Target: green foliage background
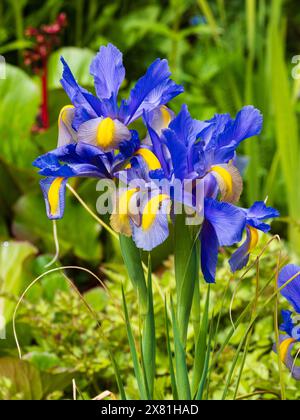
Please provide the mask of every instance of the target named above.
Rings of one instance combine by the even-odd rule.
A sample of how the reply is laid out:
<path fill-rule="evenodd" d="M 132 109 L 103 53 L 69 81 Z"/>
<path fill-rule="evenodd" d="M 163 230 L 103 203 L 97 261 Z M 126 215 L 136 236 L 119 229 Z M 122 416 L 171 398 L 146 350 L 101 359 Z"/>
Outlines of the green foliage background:
<path fill-rule="evenodd" d="M 243 105 L 252 104 L 260 108 L 264 116 L 264 130 L 259 139 L 252 139 L 239 151 L 249 159 L 245 177 L 244 206 L 268 196 L 268 203 L 280 209 L 281 219 L 273 225 L 273 232 L 280 234 L 286 245 L 287 260 L 298 260 L 300 253 L 300 174 L 299 107 L 300 79 L 292 79 L 292 57 L 299 54 L 300 9 L 296 0 L 247 0 L 243 2 L 236 0 L 105 1 L 81 0 L 2 0 L 0 4 L 0 53 L 6 58 L 6 80 L 0 80 L 0 313 L 7 320 L 7 340 L 0 340 L 0 399 L 72 398 L 71 382 L 74 377 L 83 397 L 92 398 L 106 389 L 117 392 L 113 372 L 104 337 L 110 342 L 117 359 L 130 396 L 135 397 L 137 393 L 130 360 L 124 321 L 121 316 L 121 283 L 125 282 L 125 290 L 132 319 L 137 318 L 136 300 L 125 273 L 118 244 L 92 219 L 72 196 L 68 195 L 66 217 L 58 225 L 61 265 L 83 266 L 97 273 L 108 284 L 109 296 L 86 271 L 74 270 L 67 273 L 97 313 L 103 328 L 100 336 L 95 321 L 78 296 L 60 273 L 51 274 L 34 287 L 25 298 L 18 316 L 17 329 L 26 361 L 20 363 L 12 335 L 11 321 L 15 305 L 25 287 L 42 272 L 54 251 L 52 227 L 46 216 L 36 174 L 30 164 L 36 156 L 55 147 L 57 139 L 57 118 L 60 108 L 68 101 L 59 84 L 61 69 L 59 57 L 64 55 L 81 85 L 93 89 L 88 65 L 100 45 L 112 42 L 123 51 L 127 75 L 121 93 L 124 97 L 133 83 L 156 57 L 168 57 L 175 81 L 184 85 L 186 92 L 173 102 L 174 111 L 178 110 L 183 102 L 187 103 L 193 116 L 199 119 L 209 118 L 216 112 L 230 112 L 233 116 Z M 69 22 L 61 41 L 61 48 L 53 52 L 48 63 L 48 81 L 51 127 L 47 132 L 32 134 L 41 98 L 40 80 L 23 65 L 22 51 L 30 45 L 24 34 L 25 27 L 51 23 L 62 10 L 67 14 Z M 261 390 L 272 390 L 263 398 L 277 398 L 279 391 L 278 367 L 271 351 L 274 339 L 273 312 L 272 308 L 256 324 L 239 390 L 241 395 Z M 155 308 L 163 322 L 157 326 L 158 344 L 156 398 L 167 398 L 170 394 L 170 380 L 167 374 L 167 358 L 163 319 L 164 306 L 155 288 Z M 224 291 L 230 276 L 226 261 L 227 254 L 223 254 L 217 286 L 213 292 L 216 305 L 214 316 L 220 311 L 221 329 L 216 346 L 230 326 L 229 306 L 234 284 L 229 285 L 229 295 L 222 309 L 216 304 Z M 174 282 L 172 259 L 169 255 L 172 244 L 171 238 L 166 244 L 153 252 L 153 266 L 164 291 L 171 292 Z M 218 366 L 211 375 L 210 398 L 221 398 L 219 384 L 223 382 L 240 338 L 239 329 L 224 352 Z M 233 314 L 238 314 L 253 297 L 255 271 L 250 270 L 234 301 Z M 265 283 L 275 270 L 277 246 L 273 245 L 261 262 L 261 284 Z M 95 181 L 88 180 L 73 183 L 77 191 L 93 209 L 96 202 Z M 299 386 L 290 378 L 287 389 L 288 398 L 300 397 Z M 230 397 L 234 394 L 234 377 Z M 137 322 L 133 333 L 138 334 Z"/>

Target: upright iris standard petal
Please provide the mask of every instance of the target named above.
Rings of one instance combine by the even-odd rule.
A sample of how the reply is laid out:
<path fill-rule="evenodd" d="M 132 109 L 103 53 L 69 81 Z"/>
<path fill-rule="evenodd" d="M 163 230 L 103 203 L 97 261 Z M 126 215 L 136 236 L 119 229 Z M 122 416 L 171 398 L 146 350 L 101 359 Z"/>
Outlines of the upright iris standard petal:
<path fill-rule="evenodd" d="M 63 73 L 61 83 L 65 91 L 69 97 L 72 103 L 75 107 L 75 113 L 73 123 L 73 127 L 76 131 L 79 126 L 90 118 L 95 118 L 101 115 L 101 102 L 85 89 L 79 86 L 70 69 L 68 65 L 62 56 L 61 59 L 63 66 Z"/>
<path fill-rule="evenodd" d="M 193 119 L 189 113 L 187 105 L 183 104 L 179 113 L 170 123 L 169 128 L 175 132 L 179 140 L 185 144 L 189 148 L 195 144 L 198 134 L 202 131 L 207 127 L 207 123 L 205 122 Z"/>
<path fill-rule="evenodd" d="M 252 106 L 246 106 L 238 113 L 235 119 L 227 123 L 225 127 L 223 132 L 219 133 L 217 137 L 217 142 L 216 159 L 220 160 L 229 159 L 233 158 L 233 152 L 244 139 L 259 135 L 262 129 L 263 119 L 262 115 L 259 110 L 258 110 Z"/>
<path fill-rule="evenodd" d="M 94 76 L 95 87 L 97 95 L 100 99 L 109 99 L 113 97 L 115 101 L 117 97 L 120 87 L 125 77 L 125 70 L 122 59 L 122 53 L 113 45 L 109 43 L 107 46 L 101 46 L 100 50 L 92 62 L 90 69 L 90 73 Z"/>
<path fill-rule="evenodd" d="M 199 137 L 204 144 L 204 150 L 208 153 L 213 152 L 210 164 L 228 163 L 232 159 L 235 157 L 235 152 L 240 143 L 247 138 L 257 135 L 261 132 L 263 119 L 261 114 L 258 110 L 251 106 L 246 106 L 238 113 L 235 119 L 231 119 L 230 114 L 216 114 L 211 120 L 206 121 L 207 125 L 199 134 Z"/>
<path fill-rule="evenodd" d="M 280 288 L 285 285 L 286 285 L 281 291 L 281 293 L 289 302 L 297 313 L 300 314 L 300 266 L 292 265 L 294 264 L 289 264 L 282 269 L 279 275 L 278 280 L 278 287 Z M 289 284 L 286 283 L 295 277 Z"/>
<path fill-rule="evenodd" d="M 187 153 L 188 151 L 186 145 L 182 141 L 178 140 L 178 138 L 173 130 L 168 129 L 164 131 L 164 138 L 165 136 L 167 146 L 171 156 L 173 173 L 175 178 L 183 180 L 188 177 L 188 168 Z"/>
<path fill-rule="evenodd" d="M 120 117 L 124 122 L 127 125 L 138 118 L 143 114 L 143 111 L 150 111 L 168 102 L 173 98 L 183 92 L 182 86 L 175 84 L 170 78 L 171 73 L 170 73 L 167 60 L 156 59 L 149 67 L 145 75 L 138 80 L 134 88 L 131 90 L 129 99 L 122 102 L 120 110 Z"/>
<path fill-rule="evenodd" d="M 63 217 L 65 205 L 65 194 L 66 188 L 67 178 L 57 177 L 58 178 L 51 177 L 40 180 L 40 185 L 42 190 L 46 206 L 47 215 L 49 219 L 60 219 Z"/>

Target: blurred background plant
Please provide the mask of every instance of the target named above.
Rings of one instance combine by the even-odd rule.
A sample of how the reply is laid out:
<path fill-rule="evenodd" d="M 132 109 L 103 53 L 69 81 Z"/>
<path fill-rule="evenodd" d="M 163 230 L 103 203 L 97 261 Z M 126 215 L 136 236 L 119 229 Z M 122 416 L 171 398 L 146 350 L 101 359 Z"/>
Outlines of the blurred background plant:
<path fill-rule="evenodd" d="M 12 313 L 19 296 L 29 282 L 42 272 L 55 251 L 51 223 L 47 220 L 36 174 L 30 164 L 36 156 L 55 147 L 57 140 L 57 116 L 67 99 L 59 83 L 61 73 L 60 54 L 66 58 L 81 85 L 92 89 L 92 80 L 89 75 L 89 63 L 100 45 L 112 42 L 123 51 L 127 72 L 122 94 L 126 94 L 130 86 L 156 57 L 168 57 L 175 81 L 185 86 L 185 93 L 174 101 L 174 112 L 186 101 L 194 118 L 206 119 L 216 112 L 229 112 L 234 115 L 244 104 L 254 104 L 264 114 L 264 130 L 259 139 L 247 143 L 240 151 L 246 163 L 244 205 L 268 198 L 268 203 L 278 208 L 282 216 L 272 227 L 284 239 L 291 259 L 298 259 L 300 254 L 300 142 L 298 121 L 299 111 L 300 78 L 292 78 L 293 57 L 300 54 L 299 36 L 300 12 L 297 0 L 233 0 L 226 2 L 222 0 L 119 1 L 69 0 L 3 0 L 0 4 L 0 54 L 6 58 L 6 79 L 0 80 L 0 227 L 0 315 L 6 317 L 8 340 L 0 340 L 0 375 L 3 379 L 0 398 L 59 398 L 71 396 L 71 380 L 75 376 L 84 396 L 90 398 L 105 389 L 116 391 L 111 364 L 100 336 L 96 332 L 95 320 L 89 314 L 83 315 L 84 307 L 76 294 L 70 290 L 61 274 L 53 274 L 34 287 L 22 308 L 18 329 L 28 362 L 18 361 L 11 328 Z M 125 279 L 118 244 L 106 234 L 70 194 L 67 203 L 68 217 L 58 223 L 61 264 L 87 267 L 106 279 L 116 302 L 120 297 L 120 282 Z M 125 328 L 116 307 L 92 277 L 79 270 L 73 270 L 69 275 L 97 312 L 122 366 L 129 369 L 121 375 L 127 378 L 131 397 L 136 395 L 135 385 L 128 375 L 130 369 Z M 248 380 L 241 383 L 242 393 L 246 394 L 265 387 L 270 380 L 278 393 L 276 364 L 268 356 L 271 350 L 272 311 L 258 322 L 251 339 L 250 352 L 254 368 L 245 367 Z M 162 283 L 167 289 L 173 277 L 172 265 L 167 263 L 170 252 L 170 241 L 152 253 L 153 265 L 156 273 L 162 273 Z M 158 338 L 161 342 L 161 351 L 158 356 L 158 371 L 157 396 L 163 398 L 169 391 L 162 328 L 158 328 Z M 211 377 L 211 396 L 218 397 L 218 384 L 238 342 L 237 333 L 223 355 L 221 367 Z M 56 38 L 47 51 L 42 73 L 36 70 L 34 55 L 41 35 L 45 37 L 54 32 Z M 71 184 L 93 209 L 97 198 L 94 181 L 86 180 Z M 244 285 L 237 298 L 242 308 L 251 297 L 252 289 L 250 279 Z M 128 285 L 130 310 L 135 311 L 135 300 Z M 229 278 L 229 270 L 220 269 L 223 286 Z M 221 324 L 225 331 L 230 325 L 227 312 Z M 15 363 L 23 373 L 17 378 L 13 376 Z M 264 281 L 270 273 L 266 262 Z M 291 383 L 288 392 L 295 392 L 295 384 Z M 20 385 L 18 381 L 25 378 L 27 382 Z M 62 28 L 54 28 L 59 21 Z M 31 389 L 32 377 L 36 385 Z"/>

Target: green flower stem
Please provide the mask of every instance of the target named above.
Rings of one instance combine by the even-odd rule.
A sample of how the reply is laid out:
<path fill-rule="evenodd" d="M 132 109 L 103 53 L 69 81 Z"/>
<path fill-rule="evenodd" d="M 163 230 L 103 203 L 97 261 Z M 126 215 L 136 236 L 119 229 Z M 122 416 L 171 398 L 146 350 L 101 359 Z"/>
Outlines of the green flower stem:
<path fill-rule="evenodd" d="M 177 318 L 181 341 L 184 347 L 186 343 L 188 326 L 190 317 L 196 281 L 199 279 L 199 248 L 197 243 L 198 233 L 194 236 L 191 231 L 190 227 L 186 225 L 186 214 L 176 215 L 175 224 L 175 243 L 174 247 L 175 261 L 175 274 L 177 298 Z"/>

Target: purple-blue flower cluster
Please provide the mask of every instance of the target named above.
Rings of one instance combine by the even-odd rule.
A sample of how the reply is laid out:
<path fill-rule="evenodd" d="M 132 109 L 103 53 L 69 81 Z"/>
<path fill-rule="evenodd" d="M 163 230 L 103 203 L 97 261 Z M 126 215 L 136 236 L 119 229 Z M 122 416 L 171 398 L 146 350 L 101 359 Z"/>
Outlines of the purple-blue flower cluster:
<path fill-rule="evenodd" d="M 117 96 L 126 74 L 121 53 L 114 45 L 102 46 L 91 65 L 90 71 L 94 79 L 96 96 L 79 86 L 67 64 L 62 57 L 63 73 L 61 83 L 72 104 L 64 107 L 59 114 L 58 148 L 36 159 L 34 165 L 40 169 L 39 173 L 43 176 L 41 184 L 49 219 L 63 218 L 65 189 L 68 179 L 74 177 L 91 177 L 101 179 L 114 179 L 119 187 L 110 224 L 117 233 L 133 237 L 138 248 L 150 251 L 165 241 L 169 235 L 169 223 L 176 218 L 176 208 L 179 203 L 200 219 L 198 234 L 201 247 L 201 266 L 205 280 L 210 283 L 215 281 L 219 247 L 238 244 L 246 231 L 246 241 L 236 250 L 229 262 L 233 272 L 247 265 L 250 253 L 258 243 L 258 231 L 267 232 L 271 227 L 263 221 L 278 216 L 278 212 L 263 202 L 256 202 L 249 210 L 237 206 L 243 187 L 242 178 L 237 167 L 236 149 L 243 140 L 260 134 L 263 120 L 261 113 L 252 106 L 245 106 L 234 119 L 228 114 L 218 114 L 208 121 L 193 120 L 185 104 L 177 115 L 166 106 L 172 99 L 183 92 L 183 87 L 172 81 L 167 61 L 159 59 L 154 61 L 132 89 L 128 99 L 119 101 Z M 142 119 L 147 133 L 143 139 L 130 125 L 137 119 Z M 174 192 L 179 182 L 183 190 Z M 195 198 L 199 192 L 202 198 L 200 202 Z"/>

